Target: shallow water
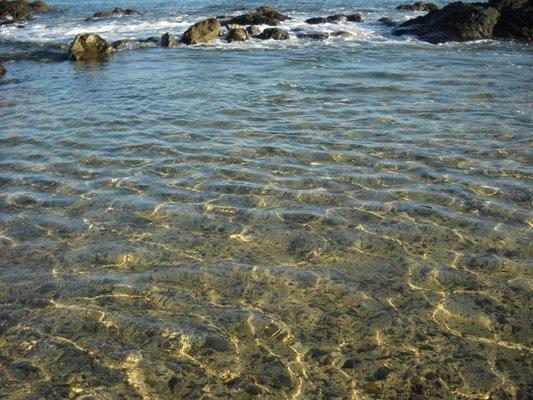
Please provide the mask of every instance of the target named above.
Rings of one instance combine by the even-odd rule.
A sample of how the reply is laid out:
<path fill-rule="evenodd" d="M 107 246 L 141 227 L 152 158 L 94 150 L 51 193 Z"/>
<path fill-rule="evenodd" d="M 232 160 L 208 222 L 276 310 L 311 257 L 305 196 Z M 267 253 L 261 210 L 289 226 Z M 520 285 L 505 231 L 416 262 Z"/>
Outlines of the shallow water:
<path fill-rule="evenodd" d="M 48 51 L 82 31 L 98 31 L 108 40 L 149 37 L 169 31 L 180 33 L 195 20 L 257 7 L 260 3 L 228 1 L 122 2 L 143 10 L 144 15 L 87 23 L 82 20 L 96 11 L 116 7 L 116 2 L 53 2 L 59 11 L 22 25 L 0 27 L 0 53 L 8 72 L 0 81 L 0 396 L 12 399 L 63 398 L 86 399 L 248 399 L 456 399 L 524 399 L 531 391 L 531 224 L 531 78 L 531 46 L 492 41 L 436 46 L 394 36 L 373 21 L 383 16 L 407 18 L 417 14 L 395 12 L 397 2 L 289 1 L 270 4 L 296 18 L 284 24 L 293 34 L 289 43 L 258 42 L 166 49 L 153 47 L 116 53 L 107 63 L 49 62 Z M 361 10 L 367 23 L 308 27 L 301 23 L 306 17 Z M 316 42 L 296 39 L 297 29 L 352 32 L 353 37 Z"/>

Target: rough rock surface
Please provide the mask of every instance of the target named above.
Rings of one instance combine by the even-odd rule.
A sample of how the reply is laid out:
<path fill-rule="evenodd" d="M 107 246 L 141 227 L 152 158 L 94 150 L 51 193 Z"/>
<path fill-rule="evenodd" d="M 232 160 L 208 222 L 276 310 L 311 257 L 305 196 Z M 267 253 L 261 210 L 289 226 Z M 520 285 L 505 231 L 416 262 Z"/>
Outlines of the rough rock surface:
<path fill-rule="evenodd" d="M 52 10 L 52 7 L 51 7 L 44 2 L 44 1 L 39 0 L 37 1 L 33 1 L 28 4 L 34 13 L 35 12 L 41 13 L 48 12 Z"/>
<path fill-rule="evenodd" d="M 346 21 L 355 22 L 363 22 L 362 14 L 358 13 L 352 14 L 341 14 L 333 15 L 326 17 L 315 17 L 307 19 L 305 22 L 309 24 L 315 24 L 330 23 Z"/>
<path fill-rule="evenodd" d="M 26 20 L 31 19 L 33 10 L 25 0 L 19 0 L 7 1 L 3 0 L 5 1 L 0 1 L 0 23 L 22 21 Z"/>
<path fill-rule="evenodd" d="M 221 28 L 220 21 L 216 19 L 211 18 L 197 23 L 189 28 L 184 34 L 182 40 L 183 43 L 190 45 L 202 43 L 212 43 L 218 36 Z"/>
<path fill-rule="evenodd" d="M 176 47 L 178 43 L 174 36 L 174 35 L 171 34 L 167 32 L 168 33 L 163 34 L 160 42 L 162 47 Z"/>
<path fill-rule="evenodd" d="M 513 39 L 523 41 L 533 41 L 533 1 L 529 0 L 490 0 L 490 6 L 497 8 L 502 15 L 494 28 L 493 36 L 499 38 Z"/>
<path fill-rule="evenodd" d="M 98 35 L 91 33 L 85 34 L 78 34 L 70 46 L 69 51 L 69 59 L 75 61 L 82 61 L 102 59 L 110 55 L 113 51 L 113 47 L 109 45 L 109 43 Z"/>
<path fill-rule="evenodd" d="M 243 28 L 235 28 L 230 30 L 226 38 L 227 43 L 233 42 L 240 41 L 240 42 L 249 40 L 250 39 L 247 31 Z"/>
<path fill-rule="evenodd" d="M 404 3 L 395 8 L 398 10 L 413 11 L 433 11 L 438 10 L 438 6 L 436 4 L 432 3 L 427 3 L 420 1 L 413 4 Z"/>
<path fill-rule="evenodd" d="M 278 28 L 267 28 L 259 35 L 257 35 L 257 38 L 264 40 L 272 39 L 275 40 L 287 40 L 291 37 L 290 36 L 288 32 L 282 29 Z"/>
<path fill-rule="evenodd" d="M 439 10 L 432 11 L 426 15 L 415 18 L 405 22 L 395 28 L 393 32 L 397 35 L 409 34 L 417 37 L 422 40 L 432 43 L 440 43 L 452 41 L 465 41 L 474 40 L 492 37 L 494 27 L 498 21 L 500 14 L 498 10 L 483 3 L 470 3 L 456 2 L 448 5 Z"/>
<path fill-rule="evenodd" d="M 261 33 L 261 29 L 258 27 L 254 25 L 250 25 L 252 26 L 248 26 L 246 29 L 249 35 L 254 36 L 258 35 Z"/>
<path fill-rule="evenodd" d="M 291 18 L 278 12 L 266 6 L 262 6 L 255 11 L 254 12 L 236 16 L 231 19 L 227 22 L 231 24 L 248 25 L 269 25 L 274 26 L 279 25 L 279 23 L 290 19 Z"/>

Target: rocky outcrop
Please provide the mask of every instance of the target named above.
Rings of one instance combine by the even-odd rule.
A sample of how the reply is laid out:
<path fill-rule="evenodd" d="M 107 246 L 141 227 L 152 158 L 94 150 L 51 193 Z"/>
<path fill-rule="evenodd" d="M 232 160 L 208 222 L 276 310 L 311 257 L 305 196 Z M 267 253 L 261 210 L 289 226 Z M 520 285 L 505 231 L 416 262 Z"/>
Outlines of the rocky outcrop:
<path fill-rule="evenodd" d="M 190 27 L 184 34 L 182 40 L 183 43 L 190 45 L 202 43 L 212 43 L 218 36 L 221 28 L 220 21 L 216 19 L 211 18 L 197 23 Z"/>
<path fill-rule="evenodd" d="M 385 17 L 378 19 L 377 23 L 378 22 L 383 25 L 391 27 L 395 26 L 397 23 L 393 20 L 389 18 Z"/>
<path fill-rule="evenodd" d="M 232 29 L 231 29 L 226 37 L 226 41 L 229 43 L 238 41 L 239 42 L 246 41 L 250 39 L 247 31 L 243 28 L 234 28 Z"/>
<path fill-rule="evenodd" d="M 80 34 L 76 36 L 69 49 L 69 59 L 73 61 L 83 61 L 103 59 L 110 55 L 113 51 L 113 47 L 109 45 L 109 43 L 98 35 L 90 33 L 85 34 Z"/>
<path fill-rule="evenodd" d="M 8 23 L 27 20 L 31 19 L 33 10 L 25 0 L 19 0 L 7 1 L 3 0 L 5 1 L 0 1 L 0 23 Z"/>
<path fill-rule="evenodd" d="M 492 37 L 493 31 L 500 17 L 500 12 L 496 9 L 484 3 L 468 3 L 456 2 L 448 5 L 439 10 L 433 11 L 424 16 L 412 19 L 403 23 L 393 30 L 394 34 L 399 35 L 408 34 L 413 35 L 422 40 L 432 43 L 440 43 L 452 41 L 467 41 L 488 38 Z"/>
<path fill-rule="evenodd" d="M 266 6 L 262 6 L 255 11 L 251 13 L 241 15 L 230 18 L 227 23 L 231 24 L 248 25 L 267 25 L 274 26 L 278 25 L 282 22 L 290 19 L 290 17 L 282 14 Z"/>
<path fill-rule="evenodd" d="M 493 37 L 500 38 L 512 39 L 522 41 L 533 41 L 533 1 L 529 0 L 491 0 L 489 4 L 500 12 L 501 16 L 493 31 Z"/>
<path fill-rule="evenodd" d="M 37 0 L 39 1 L 33 1 L 28 4 L 32 11 L 36 13 L 44 13 L 52 11 L 52 8 L 43 1 Z"/>
<path fill-rule="evenodd" d="M 309 24 L 316 24 L 331 23 L 347 21 L 352 22 L 363 22 L 362 14 L 358 13 L 353 14 L 339 14 L 326 17 L 316 17 L 307 19 L 305 22 Z"/>
<path fill-rule="evenodd" d="M 422 1 L 420 1 L 413 4 L 404 3 L 395 8 L 398 10 L 411 11 L 429 11 L 427 12 L 438 10 L 438 6 L 436 4 L 432 3 L 426 3 Z"/>
<path fill-rule="evenodd" d="M 290 36 L 288 32 L 282 29 L 278 28 L 266 28 L 261 34 L 257 35 L 257 38 L 264 40 L 270 40 L 268 39 L 279 40 L 287 40 L 291 37 Z"/>
<path fill-rule="evenodd" d="M 178 44 L 177 40 L 175 39 L 174 35 L 171 34 L 167 32 L 163 36 L 162 34 L 161 40 L 160 42 L 162 47 L 176 47 Z"/>

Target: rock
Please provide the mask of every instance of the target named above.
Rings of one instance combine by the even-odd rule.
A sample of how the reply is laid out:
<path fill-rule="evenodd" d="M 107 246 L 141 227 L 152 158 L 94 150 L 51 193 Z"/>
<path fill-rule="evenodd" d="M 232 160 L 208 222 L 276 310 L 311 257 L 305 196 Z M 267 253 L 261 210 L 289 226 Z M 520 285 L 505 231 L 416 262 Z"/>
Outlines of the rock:
<path fill-rule="evenodd" d="M 25 0 L 15 0 L 11 1 L 0 1 L 0 23 L 22 21 L 31 19 L 33 10 L 31 8 Z"/>
<path fill-rule="evenodd" d="M 392 371 L 391 369 L 387 367 L 381 366 L 376 371 L 374 377 L 377 381 L 380 381 L 385 380 Z"/>
<path fill-rule="evenodd" d="M 403 23 L 393 30 L 393 33 L 397 35 L 409 34 L 417 37 L 422 40 L 432 43 L 440 43 L 452 41 L 464 41 L 482 39 L 491 37 L 495 26 L 500 16 L 498 10 L 483 3 L 468 3 L 456 2 L 448 5 L 439 10 L 433 11 L 424 16 L 417 17 Z"/>
<path fill-rule="evenodd" d="M 329 38 L 329 34 L 327 33 L 318 32 L 314 33 L 301 33 L 297 34 L 297 37 L 301 39 L 321 40 L 325 40 Z"/>
<path fill-rule="evenodd" d="M 0 75 L 4 75 L 6 73 L 6 69 L 1 65 L 0 66 Z"/>
<path fill-rule="evenodd" d="M 113 14 L 124 14 L 126 10 L 120 7 L 116 7 L 113 11 Z"/>
<path fill-rule="evenodd" d="M 38 1 L 34 1 L 28 4 L 32 11 L 40 13 L 49 12 L 53 9 L 49 6 L 43 1 L 39 0 Z"/>
<path fill-rule="evenodd" d="M 125 16 L 126 15 L 137 15 L 141 14 L 141 12 L 135 9 L 131 9 L 129 8 L 124 11 Z"/>
<path fill-rule="evenodd" d="M 257 36 L 258 35 L 262 32 L 260 28 L 254 25 L 250 25 L 252 26 L 248 26 L 246 29 L 249 35 L 253 36 Z"/>
<path fill-rule="evenodd" d="M 250 39 L 248 33 L 245 29 L 241 28 L 235 28 L 230 30 L 226 38 L 226 39 L 228 43 L 238 41 L 246 41 Z"/>
<path fill-rule="evenodd" d="M 108 56 L 113 52 L 113 48 L 102 38 L 95 34 L 89 33 L 87 34 L 78 34 L 70 46 L 69 51 L 69 59 L 75 61 L 82 61 L 102 59 Z"/>
<path fill-rule="evenodd" d="M 390 26 L 391 27 L 396 25 L 396 22 L 393 20 L 389 18 L 385 17 L 378 19 L 378 22 L 386 26 Z"/>
<path fill-rule="evenodd" d="M 229 30 L 236 29 L 244 29 L 244 27 L 238 24 L 231 23 L 227 23 L 229 24 L 226 24 L 226 28 Z"/>
<path fill-rule="evenodd" d="M 111 17 L 111 13 L 107 11 L 101 11 L 94 13 L 92 17 L 88 18 L 89 19 L 98 19 L 107 18 Z"/>
<path fill-rule="evenodd" d="M 130 50 L 137 49 L 141 47 L 141 43 L 138 41 L 130 39 L 126 39 L 124 40 L 119 40 L 112 43 L 112 46 L 114 50 Z"/>
<path fill-rule="evenodd" d="M 163 35 L 162 34 L 161 40 L 160 42 L 162 47 L 176 47 L 178 43 L 174 36 L 168 32 Z"/>
<path fill-rule="evenodd" d="M 182 40 L 186 44 L 191 45 L 201 43 L 212 43 L 218 36 L 221 26 L 219 20 L 213 19 L 212 18 L 197 23 L 190 27 L 184 34 Z"/>
<path fill-rule="evenodd" d="M 413 11 L 429 11 L 427 12 L 438 10 L 438 6 L 436 4 L 432 3 L 426 3 L 422 1 L 420 1 L 413 4 L 404 3 L 395 8 L 398 10 Z"/>
<path fill-rule="evenodd" d="M 154 36 L 147 38 L 138 40 L 141 43 L 152 43 L 158 45 L 159 45 L 161 41 L 159 37 Z"/>
<path fill-rule="evenodd" d="M 233 23 L 241 25 L 269 25 L 274 26 L 279 25 L 279 23 L 283 21 L 290 20 L 290 17 L 282 14 L 263 5 L 254 12 L 237 16 L 230 19 L 228 23 Z"/>
<path fill-rule="evenodd" d="M 347 21 L 354 22 L 362 22 L 363 20 L 361 13 L 357 13 L 353 14 L 346 15 L 342 14 L 333 15 L 326 17 L 316 17 L 308 19 L 305 22 L 309 24 L 316 24 L 331 23 Z"/>
<path fill-rule="evenodd" d="M 257 35 L 257 38 L 264 40 L 270 40 L 268 39 L 279 40 L 287 40 L 291 37 L 290 36 L 288 32 L 282 29 L 276 28 L 266 28 L 261 34 Z"/>
<path fill-rule="evenodd" d="M 335 37 L 350 38 L 354 36 L 349 32 L 345 31 L 344 31 L 338 31 L 331 33 L 330 37 L 331 36 Z"/>
<path fill-rule="evenodd" d="M 530 0 L 495 0 L 488 2 L 500 11 L 501 16 L 493 31 L 493 36 L 499 38 L 513 39 L 523 41 L 527 41 L 531 42 L 533 39 L 533 2 Z"/>

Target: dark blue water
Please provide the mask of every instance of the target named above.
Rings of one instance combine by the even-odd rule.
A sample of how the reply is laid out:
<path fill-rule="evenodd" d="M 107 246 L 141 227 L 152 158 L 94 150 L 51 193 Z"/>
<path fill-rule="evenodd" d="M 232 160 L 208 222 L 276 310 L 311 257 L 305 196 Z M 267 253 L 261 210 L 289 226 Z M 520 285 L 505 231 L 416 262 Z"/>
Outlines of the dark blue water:
<path fill-rule="evenodd" d="M 0 398 L 149 399 L 368 399 L 525 398 L 528 388 L 527 358 L 531 355 L 531 175 L 531 46 L 494 40 L 434 46 L 409 38 L 397 38 L 375 21 L 385 16 L 400 20 L 418 15 L 394 10 L 398 2 L 288 1 L 269 4 L 294 18 L 281 25 L 292 33 L 289 42 L 257 41 L 165 49 L 154 46 L 119 52 L 103 63 L 76 63 L 55 60 L 78 32 L 97 32 L 108 40 L 139 39 L 171 32 L 180 35 L 191 23 L 215 15 L 238 13 L 262 5 L 254 1 L 51 2 L 57 9 L 24 24 L 0 26 L 0 56 L 8 72 L 0 82 Z M 308 26 L 305 18 L 360 11 L 366 22 Z M 85 18 L 102 9 L 112 10 L 116 5 L 137 7 L 144 14 L 87 22 Z M 316 42 L 296 38 L 300 31 L 349 32 L 344 36 Z"/>

